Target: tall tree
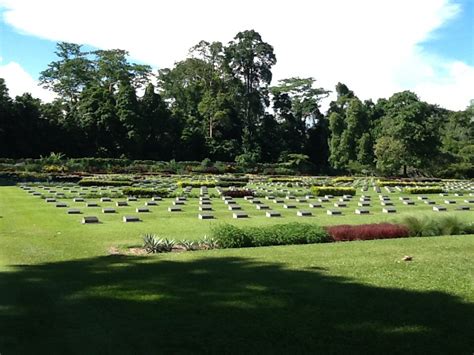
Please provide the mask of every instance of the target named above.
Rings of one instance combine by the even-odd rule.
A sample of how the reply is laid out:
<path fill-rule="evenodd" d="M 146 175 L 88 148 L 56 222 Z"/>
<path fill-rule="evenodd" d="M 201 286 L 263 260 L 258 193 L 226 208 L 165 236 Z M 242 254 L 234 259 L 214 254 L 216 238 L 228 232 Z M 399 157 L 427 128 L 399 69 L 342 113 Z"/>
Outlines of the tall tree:
<path fill-rule="evenodd" d="M 271 67 L 276 63 L 276 57 L 271 45 L 263 41 L 259 33 L 253 30 L 246 30 L 248 31 L 239 32 L 229 44 L 226 50 L 227 58 L 230 68 L 235 77 L 240 79 L 243 83 L 243 100 L 244 104 L 243 121 L 243 150 L 250 153 L 256 151 L 257 145 L 255 137 L 256 129 L 264 115 L 265 106 L 268 106 L 268 91 L 266 90 L 272 79 Z"/>

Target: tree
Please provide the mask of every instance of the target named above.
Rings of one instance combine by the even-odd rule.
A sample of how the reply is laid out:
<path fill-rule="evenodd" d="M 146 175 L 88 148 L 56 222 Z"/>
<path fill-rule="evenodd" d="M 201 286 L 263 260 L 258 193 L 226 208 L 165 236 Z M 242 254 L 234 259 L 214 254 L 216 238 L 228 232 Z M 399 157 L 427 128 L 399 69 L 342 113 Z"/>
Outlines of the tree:
<path fill-rule="evenodd" d="M 401 142 L 392 137 L 388 136 L 383 136 L 378 138 L 375 146 L 375 155 L 377 160 L 376 167 L 382 174 L 389 175 L 398 175 L 403 165 L 405 165 L 405 161 L 401 160 L 400 157 L 406 157 L 406 146 Z"/>
<path fill-rule="evenodd" d="M 56 44 L 57 49 L 55 53 L 59 59 L 50 63 L 47 69 L 41 72 L 39 80 L 41 85 L 46 88 L 51 90 L 57 94 L 59 98 L 69 105 L 75 105 L 77 102 L 81 93 L 92 81 L 94 77 L 94 66 L 92 61 L 89 57 L 89 53 L 82 51 L 82 46 L 77 44 L 64 42 L 60 42 Z"/>
<path fill-rule="evenodd" d="M 227 60 L 234 76 L 242 81 L 243 85 L 243 100 L 244 104 L 243 121 L 243 148 L 244 152 L 255 152 L 257 144 L 255 137 L 256 127 L 260 124 L 259 120 L 264 116 L 264 107 L 268 105 L 268 93 L 266 89 L 272 80 L 272 75 L 271 68 L 276 62 L 276 58 L 272 46 L 262 40 L 260 34 L 253 30 L 248 30 L 237 34 L 226 49 Z"/>
<path fill-rule="evenodd" d="M 398 157 L 399 161 L 403 163 L 404 171 L 404 175 L 406 175 L 408 166 L 418 169 L 430 166 L 433 160 L 433 156 L 437 154 L 440 145 L 438 131 L 439 122 L 434 119 L 434 112 L 432 107 L 425 103 L 420 101 L 414 93 L 408 91 L 404 91 L 393 95 L 387 102 L 385 106 L 385 114 L 382 119 L 381 126 L 381 136 L 391 137 L 404 147 L 399 151 L 403 154 Z"/>

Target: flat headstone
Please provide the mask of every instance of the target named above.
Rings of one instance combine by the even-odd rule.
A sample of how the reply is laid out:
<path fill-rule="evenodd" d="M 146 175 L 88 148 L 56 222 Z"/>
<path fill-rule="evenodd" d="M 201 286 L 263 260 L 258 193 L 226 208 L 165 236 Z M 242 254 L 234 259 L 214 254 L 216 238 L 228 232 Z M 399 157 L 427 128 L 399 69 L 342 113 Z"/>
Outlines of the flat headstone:
<path fill-rule="evenodd" d="M 31 195 L 36 196 L 42 196 L 42 194 L 38 192 L 35 192 Z"/>
<path fill-rule="evenodd" d="M 334 202 L 334 207 L 338 207 L 339 208 L 343 207 L 347 207 L 347 204 L 342 202 L 336 202 L 335 204 Z"/>
<path fill-rule="evenodd" d="M 401 196 L 400 198 L 399 196 L 399 200 L 404 201 L 410 200 L 410 197 Z"/>
<path fill-rule="evenodd" d="M 358 202 L 358 206 L 361 207 L 370 207 L 371 205 L 371 203 L 367 201 L 362 201 L 364 202 Z"/>
<path fill-rule="evenodd" d="M 228 208 L 228 210 L 232 211 L 237 210 L 241 210 L 241 206 L 237 205 L 229 205 Z"/>
<path fill-rule="evenodd" d="M 88 224 L 99 223 L 99 219 L 95 216 L 86 216 L 82 218 L 82 224 Z"/>
<path fill-rule="evenodd" d="M 266 217 L 272 218 L 275 217 L 281 217 L 281 213 L 276 211 L 267 211 L 266 213 Z"/>
<path fill-rule="evenodd" d="M 262 203 L 261 200 L 250 200 L 250 203 L 255 204 L 261 204 Z"/>
<path fill-rule="evenodd" d="M 440 194 L 438 195 L 443 197 L 444 196 L 448 196 L 448 194 L 446 193 L 438 193 Z"/>
<path fill-rule="evenodd" d="M 359 208 L 355 210 L 355 214 L 370 214 L 370 211 L 367 209 L 361 208 Z"/>
<path fill-rule="evenodd" d="M 128 196 L 127 201 L 132 202 L 138 201 L 137 200 L 137 198 L 135 197 L 129 197 Z"/>
<path fill-rule="evenodd" d="M 116 204 L 117 207 L 123 207 L 128 206 L 128 205 L 127 201 L 117 201 Z"/>
<path fill-rule="evenodd" d="M 154 196 L 153 198 L 152 196 L 152 201 L 162 201 L 162 197 L 158 196 Z"/>
<path fill-rule="evenodd" d="M 470 199 L 466 199 L 465 201 L 464 199 L 464 203 L 466 203 L 473 204 L 474 202 L 474 200 Z"/>
<path fill-rule="evenodd" d="M 199 215 L 198 213 L 198 218 L 203 220 L 206 219 L 214 219 L 214 216 L 212 214 L 208 214 L 200 213 Z"/>
<path fill-rule="evenodd" d="M 271 208 L 267 205 L 259 204 L 260 205 L 256 205 L 256 209 L 261 210 L 267 210 Z"/>
<path fill-rule="evenodd" d="M 176 200 L 178 201 L 173 201 L 173 205 L 177 206 L 184 205 L 185 205 L 185 202 L 184 201 Z"/>
<path fill-rule="evenodd" d="M 252 200 L 255 198 L 252 196 L 245 196 L 244 199 L 247 200 Z"/>
<path fill-rule="evenodd" d="M 296 205 L 286 204 L 285 204 L 282 206 L 286 209 L 295 209 L 296 207 Z"/>
<path fill-rule="evenodd" d="M 223 195 L 222 200 L 226 201 L 227 200 L 231 200 L 234 198 L 230 196 L 224 196 Z"/>
<path fill-rule="evenodd" d="M 279 204 L 283 204 L 284 202 L 284 200 L 282 199 L 277 199 L 273 200 L 273 203 Z"/>
<path fill-rule="evenodd" d="M 106 214 L 107 213 L 116 213 L 116 210 L 113 208 L 103 208 L 102 211 L 102 213 Z"/>
<path fill-rule="evenodd" d="M 286 196 L 286 199 L 289 200 L 294 200 L 296 197 L 292 195 L 288 195 L 290 196 Z"/>
<path fill-rule="evenodd" d="M 99 200 L 102 202 L 111 202 L 112 201 L 111 198 L 105 197 L 103 197 Z"/>
<path fill-rule="evenodd" d="M 67 212 L 67 214 L 81 214 L 81 211 L 78 209 L 68 209 Z"/>
<path fill-rule="evenodd" d="M 65 208 L 69 206 L 65 203 L 61 203 L 63 202 L 59 203 L 56 203 L 56 207 L 59 208 Z"/>
<path fill-rule="evenodd" d="M 435 201 L 429 200 L 424 200 L 424 203 L 428 205 L 434 205 L 435 203 Z"/>
<path fill-rule="evenodd" d="M 210 211 L 214 210 L 212 208 L 212 206 L 199 206 L 199 211 Z"/>
<path fill-rule="evenodd" d="M 234 200 L 227 200 L 223 202 L 227 205 L 232 205 L 238 203 Z"/>
<path fill-rule="evenodd" d="M 146 213 L 151 211 L 148 208 L 144 207 L 138 207 L 137 209 L 136 207 L 136 212 L 139 213 Z"/>
<path fill-rule="evenodd" d="M 84 198 L 78 197 L 76 198 L 75 199 L 74 197 L 73 202 L 84 202 Z"/>
<path fill-rule="evenodd" d="M 244 212 L 237 212 L 233 213 L 233 218 L 237 219 L 242 218 L 248 218 L 248 214 Z"/>
<path fill-rule="evenodd" d="M 322 205 L 318 203 L 310 203 L 309 206 L 311 208 L 322 208 Z"/>
<path fill-rule="evenodd" d="M 56 199 L 52 198 L 47 198 L 44 200 L 48 203 L 52 203 L 56 202 Z"/>
<path fill-rule="evenodd" d="M 443 211 L 447 211 L 447 208 L 443 206 L 433 206 L 433 211 L 439 212 Z"/>
<path fill-rule="evenodd" d="M 386 207 L 382 209 L 382 212 L 385 213 L 395 213 L 398 211 L 395 208 L 391 207 Z"/>
<path fill-rule="evenodd" d="M 327 214 L 330 215 L 342 215 L 342 211 L 338 210 L 327 210 Z"/>
<path fill-rule="evenodd" d="M 270 200 L 274 200 L 275 198 L 275 196 L 269 195 L 270 196 L 266 196 L 265 199 Z"/>
<path fill-rule="evenodd" d="M 86 207 L 99 207 L 99 205 L 97 203 L 93 202 L 88 202 L 90 203 L 86 203 Z"/>
<path fill-rule="evenodd" d="M 324 197 L 328 199 L 331 199 L 335 197 L 332 195 L 325 195 Z"/>
<path fill-rule="evenodd" d="M 304 210 L 299 210 L 301 211 L 297 211 L 297 216 L 301 217 L 305 217 L 312 216 L 312 212 Z"/>
<path fill-rule="evenodd" d="M 297 199 L 296 202 L 301 203 L 307 203 L 308 202 L 307 199 Z"/>
<path fill-rule="evenodd" d="M 139 217 L 135 216 L 123 216 L 123 222 L 125 223 L 136 222 L 140 222 L 140 221 Z"/>
<path fill-rule="evenodd" d="M 212 205 L 211 201 L 207 200 L 202 200 L 204 201 L 199 201 L 199 204 L 204 206 L 205 205 Z"/>
<path fill-rule="evenodd" d="M 329 199 L 325 197 L 321 198 L 318 198 L 318 201 L 321 202 L 329 202 Z"/>
<path fill-rule="evenodd" d="M 158 203 L 155 201 L 148 201 L 144 203 L 146 204 L 144 205 L 149 206 L 158 206 Z"/>
<path fill-rule="evenodd" d="M 456 201 L 452 200 L 444 200 L 444 203 L 447 204 L 456 204 Z"/>
<path fill-rule="evenodd" d="M 455 210 L 460 211 L 468 211 L 472 208 L 469 206 L 457 206 L 455 209 Z"/>
<path fill-rule="evenodd" d="M 420 200 L 426 200 L 429 198 L 426 196 L 418 196 L 417 199 Z"/>
<path fill-rule="evenodd" d="M 176 201 L 186 201 L 187 199 L 187 197 L 183 196 L 178 196 L 180 197 L 176 197 Z"/>
<path fill-rule="evenodd" d="M 171 212 L 179 212 L 183 210 L 179 207 L 173 206 L 169 207 L 168 206 L 168 211 Z"/>
<path fill-rule="evenodd" d="M 454 196 L 459 197 L 463 196 L 465 194 L 461 193 L 455 193 Z"/>
<path fill-rule="evenodd" d="M 415 202 L 411 200 L 404 200 L 403 203 L 405 205 L 415 205 Z"/>
<path fill-rule="evenodd" d="M 383 206 L 393 206 L 393 202 L 389 201 L 382 201 L 381 204 Z"/>
<path fill-rule="evenodd" d="M 350 202 L 351 200 L 347 198 L 342 197 L 344 198 L 339 198 L 339 202 Z"/>

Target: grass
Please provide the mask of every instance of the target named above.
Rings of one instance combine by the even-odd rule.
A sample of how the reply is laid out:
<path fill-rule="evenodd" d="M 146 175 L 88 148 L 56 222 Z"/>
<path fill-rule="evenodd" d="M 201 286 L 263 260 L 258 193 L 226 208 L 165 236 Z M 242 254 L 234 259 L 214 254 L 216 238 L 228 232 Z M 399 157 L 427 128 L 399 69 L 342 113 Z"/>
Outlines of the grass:
<path fill-rule="evenodd" d="M 471 354 L 474 348 L 474 270 L 471 265 L 474 252 L 474 236 L 420 238 L 311 245 L 203 251 L 142 257 L 108 255 L 107 247 L 133 245 L 141 242 L 139 235 L 143 230 L 177 237 L 200 237 L 208 231 L 211 223 L 197 220 L 197 205 L 189 204 L 181 215 L 172 217 L 165 210 L 169 203 L 160 203 L 140 224 L 129 225 L 119 222 L 121 214 L 106 216 L 96 212 L 105 223 L 95 226 L 80 225 L 77 216 L 67 216 L 65 212 L 29 195 L 15 187 L 0 187 L 0 354 L 47 354 L 252 353 L 396 353 L 419 354 L 434 353 Z M 308 219 L 320 223 L 368 223 L 367 217 L 348 214 L 341 217 L 326 216 L 322 211 Z M 231 221 L 222 201 L 216 202 L 222 216 L 218 219 L 249 225 L 275 222 L 252 210 L 252 218 L 246 221 Z M 406 207 L 406 214 L 424 212 L 421 205 Z M 395 218 L 374 213 L 369 222 Z M 472 212 L 455 212 L 459 218 L 472 219 Z M 281 223 L 303 219 L 284 215 Z M 374 196 L 372 210 L 381 210 Z M 401 261 L 404 255 L 413 256 L 412 262 Z M 396 205 L 402 202 L 392 198 Z"/>

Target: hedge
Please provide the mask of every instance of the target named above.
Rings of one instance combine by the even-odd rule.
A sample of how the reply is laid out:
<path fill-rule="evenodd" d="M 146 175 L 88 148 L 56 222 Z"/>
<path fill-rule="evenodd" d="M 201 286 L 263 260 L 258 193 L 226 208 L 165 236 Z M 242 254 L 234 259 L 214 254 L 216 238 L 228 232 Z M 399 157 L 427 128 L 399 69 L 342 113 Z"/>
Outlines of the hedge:
<path fill-rule="evenodd" d="M 412 194 L 428 194 L 439 193 L 443 192 L 443 191 L 442 187 L 438 186 L 432 186 L 430 187 L 422 187 L 404 188 L 404 192 Z"/>
<path fill-rule="evenodd" d="M 332 195 L 334 196 L 351 195 L 355 195 L 356 193 L 356 189 L 352 187 L 344 187 L 324 186 L 313 186 L 311 189 L 312 194 L 316 196 Z"/>
<path fill-rule="evenodd" d="M 281 224 L 269 226 L 255 227 L 239 227 L 228 224 L 218 225 L 212 229 L 212 235 L 217 241 L 221 248 L 233 248 L 252 247 L 278 245 L 305 244 L 329 242 L 330 239 L 327 233 L 322 227 L 313 224 L 295 223 Z"/>
<path fill-rule="evenodd" d="M 169 190 L 161 189 L 139 188 L 137 188 L 139 187 L 127 187 L 122 190 L 124 195 L 128 196 L 141 197 L 155 197 L 153 196 L 168 197 L 169 192 L 167 191 Z"/>
<path fill-rule="evenodd" d="M 84 186 L 130 186 L 132 185 L 132 181 L 126 180 L 102 180 L 96 179 L 84 178 L 78 182 L 79 185 Z"/>
<path fill-rule="evenodd" d="M 242 198 L 246 196 L 254 196 L 254 192 L 250 190 L 246 190 L 227 190 L 222 193 L 222 196 L 228 196 L 236 198 Z"/>
<path fill-rule="evenodd" d="M 366 240 L 398 238 L 410 237 L 410 231 L 407 226 L 398 224 L 381 223 L 379 224 L 347 225 L 341 225 L 326 227 L 326 229 L 333 241 L 343 241 Z"/>

